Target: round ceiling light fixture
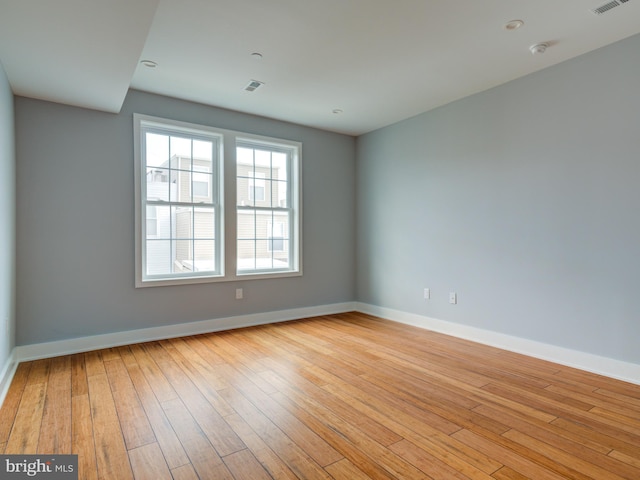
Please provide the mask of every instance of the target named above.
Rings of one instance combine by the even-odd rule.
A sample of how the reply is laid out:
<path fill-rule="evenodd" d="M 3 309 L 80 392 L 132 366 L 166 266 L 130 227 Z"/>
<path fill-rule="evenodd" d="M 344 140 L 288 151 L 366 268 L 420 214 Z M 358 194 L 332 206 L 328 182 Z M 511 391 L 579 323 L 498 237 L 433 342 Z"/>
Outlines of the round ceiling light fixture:
<path fill-rule="evenodd" d="M 141 60 L 140 63 L 144 66 L 150 68 L 156 68 L 158 64 L 155 62 L 151 60 L 148 60 L 144 59 L 146 60 Z"/>
<path fill-rule="evenodd" d="M 336 108 L 332 110 L 332 113 L 338 115 L 343 113 L 343 110 L 338 108 Z"/>
<path fill-rule="evenodd" d="M 258 60 L 263 58 L 263 55 L 261 53 L 257 52 L 253 52 L 252 54 L 251 52 L 251 57 Z"/>
<path fill-rule="evenodd" d="M 524 21 L 520 20 L 511 20 L 504 25 L 504 28 L 509 31 L 513 31 L 518 29 L 524 25 Z"/>
<path fill-rule="evenodd" d="M 546 43 L 541 43 L 533 45 L 529 48 L 529 49 L 533 55 L 543 54 L 547 49 L 550 46 Z"/>

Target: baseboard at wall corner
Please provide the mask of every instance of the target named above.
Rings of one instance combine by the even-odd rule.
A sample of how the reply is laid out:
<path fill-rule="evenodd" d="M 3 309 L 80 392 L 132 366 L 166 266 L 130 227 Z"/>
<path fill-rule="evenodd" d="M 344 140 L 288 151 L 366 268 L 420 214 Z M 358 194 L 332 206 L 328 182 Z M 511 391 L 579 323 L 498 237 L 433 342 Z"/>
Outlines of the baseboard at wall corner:
<path fill-rule="evenodd" d="M 16 371 L 18 364 L 17 356 L 17 352 L 16 348 L 14 348 L 0 371 L 0 409 L 3 404 Z"/>
<path fill-rule="evenodd" d="M 640 385 L 640 365 L 556 346 L 540 342 L 481 329 L 388 308 L 357 302 L 354 310 L 393 321 L 422 328 L 525 355 L 631 383 Z"/>
<path fill-rule="evenodd" d="M 543 343 L 401 311 L 358 302 L 341 303 L 260 313 L 135 330 L 15 347 L 0 373 L 0 406 L 1 406 L 19 362 L 34 360 L 131 344 L 266 324 L 282 322 L 304 318 L 355 311 L 465 339 L 602 375 L 640 385 L 640 365 L 576 351 Z"/>
<path fill-rule="evenodd" d="M 355 311 L 355 304 L 351 302 L 291 309 L 244 315 L 208 320 L 117 332 L 93 336 L 74 338 L 50 342 L 20 346 L 14 349 L 16 363 L 52 357 L 126 345 L 206 333 L 287 321 L 310 317 Z"/>

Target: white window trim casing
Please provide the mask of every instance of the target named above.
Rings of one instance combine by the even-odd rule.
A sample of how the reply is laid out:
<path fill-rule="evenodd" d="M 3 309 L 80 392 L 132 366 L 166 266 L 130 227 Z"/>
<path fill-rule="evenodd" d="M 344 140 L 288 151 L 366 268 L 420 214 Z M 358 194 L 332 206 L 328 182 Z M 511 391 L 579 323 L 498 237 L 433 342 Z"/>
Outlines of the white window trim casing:
<path fill-rule="evenodd" d="M 135 113 L 133 117 L 134 123 L 135 236 L 135 288 L 148 287 L 276 278 L 298 276 L 302 275 L 302 186 L 301 163 L 302 146 L 300 142 L 268 137 L 145 115 Z M 191 134 L 206 133 L 218 138 L 218 188 L 220 193 L 218 222 L 220 222 L 219 234 L 215 241 L 220 242 L 220 272 L 216 275 L 201 274 L 178 276 L 159 279 L 146 279 L 143 274 L 146 237 L 146 226 L 143 220 L 142 210 L 145 206 L 142 195 L 145 190 L 146 177 L 143 173 L 142 143 L 143 125 L 159 126 L 169 130 Z M 237 272 L 237 225 L 236 142 L 249 141 L 266 146 L 291 148 L 292 153 L 290 172 L 291 178 L 291 207 L 294 212 L 291 229 L 291 268 L 287 270 Z"/>

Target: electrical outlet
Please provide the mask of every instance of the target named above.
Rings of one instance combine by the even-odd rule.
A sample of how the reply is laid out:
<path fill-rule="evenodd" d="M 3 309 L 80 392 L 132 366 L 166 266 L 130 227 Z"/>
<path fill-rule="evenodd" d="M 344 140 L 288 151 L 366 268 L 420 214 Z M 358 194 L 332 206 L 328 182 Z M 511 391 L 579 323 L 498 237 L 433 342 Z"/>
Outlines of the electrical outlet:
<path fill-rule="evenodd" d="M 430 289 L 428 288 L 424 288 L 423 296 L 425 300 L 431 299 L 430 298 Z"/>
<path fill-rule="evenodd" d="M 450 292 L 449 295 L 449 303 L 452 304 L 457 304 L 457 293 L 453 292 Z"/>
<path fill-rule="evenodd" d="M 235 293 L 235 298 L 238 300 L 243 299 L 243 289 L 241 288 L 236 288 Z"/>

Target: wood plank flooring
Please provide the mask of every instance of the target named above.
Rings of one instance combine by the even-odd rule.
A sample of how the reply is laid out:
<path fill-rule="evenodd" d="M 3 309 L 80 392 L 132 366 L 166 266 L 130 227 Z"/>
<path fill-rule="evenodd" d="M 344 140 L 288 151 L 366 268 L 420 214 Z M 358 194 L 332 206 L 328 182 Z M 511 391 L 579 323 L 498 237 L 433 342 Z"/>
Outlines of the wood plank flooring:
<path fill-rule="evenodd" d="M 204 335 L 134 345 L 20 364 L 0 413 L 0 453 L 78 453 L 80 479 L 251 479 L 478 479 L 483 480 L 640 479 L 640 387 L 474 343 L 356 313 L 350 313 Z"/>

